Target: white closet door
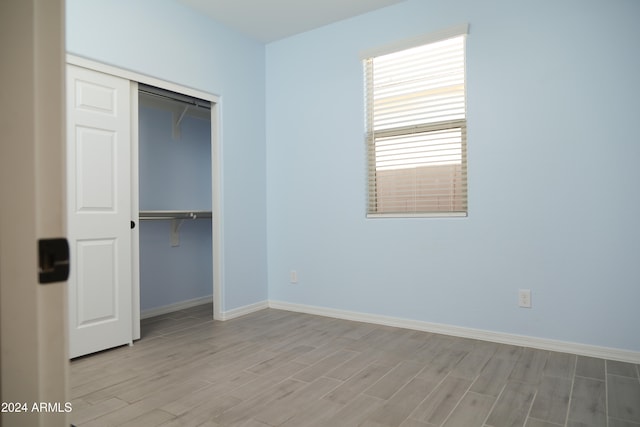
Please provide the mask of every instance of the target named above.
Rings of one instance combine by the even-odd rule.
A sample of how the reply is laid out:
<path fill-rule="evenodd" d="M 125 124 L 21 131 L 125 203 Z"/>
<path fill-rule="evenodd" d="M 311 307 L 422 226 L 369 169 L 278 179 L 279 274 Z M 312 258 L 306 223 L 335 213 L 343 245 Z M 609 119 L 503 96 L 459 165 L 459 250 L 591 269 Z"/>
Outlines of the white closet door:
<path fill-rule="evenodd" d="M 67 65 L 67 172 L 68 236 L 71 252 L 71 269 L 69 284 L 70 357 L 75 357 L 132 342 L 131 234 L 130 227 L 131 214 L 130 113 L 130 81 L 75 66 Z"/>

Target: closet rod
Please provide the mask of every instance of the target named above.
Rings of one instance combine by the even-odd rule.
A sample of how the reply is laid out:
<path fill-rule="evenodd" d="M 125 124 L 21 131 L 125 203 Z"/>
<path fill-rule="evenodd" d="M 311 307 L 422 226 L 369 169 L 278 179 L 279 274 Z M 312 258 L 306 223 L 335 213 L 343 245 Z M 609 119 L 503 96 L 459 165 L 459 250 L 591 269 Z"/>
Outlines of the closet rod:
<path fill-rule="evenodd" d="M 143 94 L 178 102 L 184 103 L 192 106 L 202 108 L 207 110 L 211 110 L 211 103 L 208 101 L 178 93 L 139 83 L 138 88 L 139 92 L 143 93 Z"/>
<path fill-rule="evenodd" d="M 194 107 L 201 108 L 206 110 L 210 110 L 211 109 L 209 105 L 204 105 L 199 101 L 190 101 L 181 99 L 177 99 L 172 97 L 158 94 L 152 92 L 148 92 L 140 90 L 140 92 L 142 92 L 146 95 L 173 101 L 183 103 Z"/>
<path fill-rule="evenodd" d="M 139 211 L 139 220 L 157 220 L 180 219 L 203 219 L 212 218 L 212 211 L 196 210 L 155 210 L 153 211 Z"/>

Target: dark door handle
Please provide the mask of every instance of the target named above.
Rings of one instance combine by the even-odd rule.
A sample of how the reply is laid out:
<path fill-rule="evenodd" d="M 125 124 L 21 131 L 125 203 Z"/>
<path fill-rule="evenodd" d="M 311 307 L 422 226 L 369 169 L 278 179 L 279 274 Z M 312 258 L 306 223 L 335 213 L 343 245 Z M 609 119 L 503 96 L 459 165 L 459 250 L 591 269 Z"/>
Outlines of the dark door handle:
<path fill-rule="evenodd" d="M 135 223 L 136 222 L 132 221 L 130 223 L 130 228 L 133 229 L 135 228 Z"/>
<path fill-rule="evenodd" d="M 69 246 L 66 238 L 55 238 L 51 239 L 39 239 L 38 244 L 39 256 L 38 263 L 39 283 L 43 284 L 66 281 L 68 279 L 70 263 Z"/>

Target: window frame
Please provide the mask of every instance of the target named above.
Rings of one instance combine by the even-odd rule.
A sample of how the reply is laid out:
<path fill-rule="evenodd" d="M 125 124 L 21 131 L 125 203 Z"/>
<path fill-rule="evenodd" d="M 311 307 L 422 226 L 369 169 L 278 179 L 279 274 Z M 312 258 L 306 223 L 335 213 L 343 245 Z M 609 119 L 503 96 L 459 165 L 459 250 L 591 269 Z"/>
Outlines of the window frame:
<path fill-rule="evenodd" d="M 466 38 L 469 26 L 467 23 L 436 32 L 362 52 L 360 57 L 363 62 L 365 91 L 365 137 L 367 154 L 366 179 L 367 190 L 366 195 L 366 218 L 404 218 L 467 217 L 469 212 L 468 199 L 467 154 L 467 123 L 466 70 L 467 66 L 466 51 Z M 370 73 L 368 62 L 377 57 L 442 41 L 463 35 L 463 50 L 464 68 L 463 72 L 464 96 L 464 115 L 463 119 L 446 120 L 373 131 L 373 103 L 368 98 L 373 92 L 373 77 Z M 375 143 L 377 139 L 392 136 L 421 134 L 459 128 L 461 133 L 461 175 L 464 180 L 465 189 L 463 210 L 418 211 L 380 212 L 372 210 L 371 197 L 377 197 L 377 170 L 375 165 L 377 152 Z"/>

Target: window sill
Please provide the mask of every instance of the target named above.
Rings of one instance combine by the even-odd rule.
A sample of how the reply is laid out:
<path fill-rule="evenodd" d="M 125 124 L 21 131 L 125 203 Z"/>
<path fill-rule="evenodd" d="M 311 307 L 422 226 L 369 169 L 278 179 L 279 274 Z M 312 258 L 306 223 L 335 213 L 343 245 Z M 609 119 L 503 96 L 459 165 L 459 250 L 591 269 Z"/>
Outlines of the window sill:
<path fill-rule="evenodd" d="M 370 213 L 365 216 L 368 218 L 374 219 L 379 218 L 435 218 L 468 217 L 468 212 L 434 212 L 432 213 L 388 213 L 372 214 Z"/>

